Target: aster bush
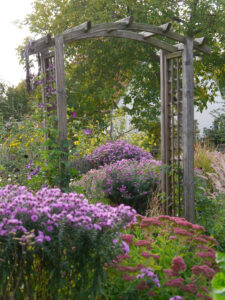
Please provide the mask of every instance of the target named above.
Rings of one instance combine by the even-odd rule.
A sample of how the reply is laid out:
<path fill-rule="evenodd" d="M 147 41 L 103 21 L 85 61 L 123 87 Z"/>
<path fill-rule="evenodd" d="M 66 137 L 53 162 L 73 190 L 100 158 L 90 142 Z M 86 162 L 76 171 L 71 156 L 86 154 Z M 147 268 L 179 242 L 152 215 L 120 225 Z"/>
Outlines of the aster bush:
<path fill-rule="evenodd" d="M 101 186 L 103 187 L 105 194 L 111 201 L 117 204 L 123 203 L 131 206 L 137 210 L 140 213 L 144 214 L 146 209 L 158 187 L 159 187 L 160 175 L 160 167 L 161 163 L 152 159 L 143 159 L 139 161 L 131 160 L 125 160 L 125 159 L 106 166 L 102 169 L 105 171 L 106 176 L 102 178 Z"/>
<path fill-rule="evenodd" d="M 92 153 L 87 156 L 87 160 L 91 162 L 94 168 L 122 160 L 123 159 L 132 159 L 138 161 L 142 159 L 152 159 L 152 155 L 147 151 L 145 151 L 138 146 L 135 146 L 123 140 L 118 140 L 114 141 L 107 141 L 106 144 L 100 146 L 95 149 Z"/>
<path fill-rule="evenodd" d="M 89 204 L 82 194 L 68 193 L 63 193 L 57 188 L 52 189 L 44 188 L 35 194 L 29 191 L 25 186 L 6 186 L 0 190 L 0 295 L 5 299 L 93 299 L 101 289 L 101 283 L 104 278 L 104 264 L 111 261 L 125 250 L 122 243 L 116 244 L 112 242 L 118 237 L 118 233 L 126 224 L 135 219 L 135 211 L 129 207 L 122 205 L 115 208 L 108 205 L 98 204 Z"/>
<path fill-rule="evenodd" d="M 177 300 L 190 300 L 201 299 L 210 300 L 211 281 L 218 269 L 215 259 L 215 252 L 213 248 L 218 242 L 212 237 L 206 236 L 204 227 L 189 222 L 182 218 L 165 216 L 147 218 L 139 215 L 136 222 L 128 225 L 127 229 L 120 238 L 129 245 L 126 255 L 121 255 L 107 266 L 108 270 L 108 283 L 105 288 L 105 292 L 109 299 L 138 299 Z"/>

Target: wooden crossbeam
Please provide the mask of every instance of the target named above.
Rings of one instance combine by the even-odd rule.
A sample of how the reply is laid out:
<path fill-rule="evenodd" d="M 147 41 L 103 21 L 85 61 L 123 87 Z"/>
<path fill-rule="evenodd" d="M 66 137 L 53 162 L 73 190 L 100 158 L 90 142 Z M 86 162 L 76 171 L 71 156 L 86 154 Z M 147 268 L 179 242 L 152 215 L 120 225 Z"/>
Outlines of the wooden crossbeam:
<path fill-rule="evenodd" d="M 171 26 L 172 26 L 172 22 L 168 22 L 170 23 L 166 23 L 159 26 L 161 28 L 163 32 L 168 32 L 166 31 L 170 30 Z M 142 35 L 145 39 L 146 38 L 156 35 L 156 33 L 149 32 L 143 31 L 138 34 Z"/>
<path fill-rule="evenodd" d="M 123 24 L 127 26 L 131 25 L 133 22 L 133 17 L 131 16 L 124 18 L 117 21 L 114 23 L 118 23 Z"/>
<path fill-rule="evenodd" d="M 156 39 L 151 37 L 147 39 L 144 38 L 144 37 L 137 33 L 129 31 L 123 30 L 110 31 L 106 30 L 108 31 L 99 31 L 91 33 L 92 32 L 85 34 L 87 35 L 81 35 L 73 39 L 74 40 L 80 40 L 88 38 L 108 37 L 116 37 L 129 39 L 147 43 L 160 49 L 163 49 L 169 52 L 172 52 L 177 51 L 177 48 L 172 45 L 158 39 Z"/>
<path fill-rule="evenodd" d="M 175 32 L 170 31 L 172 23 L 171 22 L 158 26 L 146 24 L 133 23 L 133 17 L 128 17 L 117 21 L 113 23 L 99 24 L 92 26 L 90 20 L 82 24 L 67 30 L 62 33 L 64 43 L 70 43 L 76 40 L 95 37 L 107 36 L 115 36 L 129 38 L 140 41 L 145 42 L 149 39 L 148 43 L 152 45 L 157 47 L 161 44 L 164 45 L 161 49 L 167 50 L 171 52 L 181 50 L 179 45 L 171 45 L 156 39 L 152 40 L 152 36 L 157 34 L 171 39 L 179 42 L 183 44 L 185 41 L 185 37 Z M 37 40 L 33 42 L 29 50 L 29 55 L 39 52 L 50 47 L 54 46 L 55 42 L 48 34 L 46 37 Z M 209 47 L 204 45 L 205 38 L 198 38 L 194 40 L 194 47 L 200 51 L 205 53 L 210 54 L 211 52 Z M 121 32 L 122 31 L 130 32 L 130 35 Z M 132 31 L 140 32 L 142 33 L 135 33 L 134 32 L 132 36 Z M 116 34 L 114 33 L 120 31 L 119 33 Z M 169 45 L 167 48 L 166 44 Z M 172 50 L 172 46 L 174 50 Z"/>

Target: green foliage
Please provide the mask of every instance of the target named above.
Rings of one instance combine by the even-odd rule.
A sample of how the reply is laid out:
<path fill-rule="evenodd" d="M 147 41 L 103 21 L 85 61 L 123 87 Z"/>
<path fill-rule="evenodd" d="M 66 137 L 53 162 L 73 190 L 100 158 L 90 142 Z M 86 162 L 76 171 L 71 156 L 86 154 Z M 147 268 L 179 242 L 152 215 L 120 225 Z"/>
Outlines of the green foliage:
<path fill-rule="evenodd" d="M 29 112 L 31 108 L 30 105 L 30 98 L 26 90 L 26 86 L 25 82 L 23 82 L 19 83 L 16 87 L 12 86 L 8 86 L 5 84 L 1 82 L 0 85 L 0 122 L 3 121 L 9 121 L 10 117 L 14 117 L 13 118 L 18 121 L 21 121 L 22 117 Z"/>
<path fill-rule="evenodd" d="M 221 272 L 217 273 L 215 277 L 213 278 L 212 283 L 213 290 L 212 292 L 213 300 L 223 300 L 225 297 L 225 253 L 221 253 L 219 251 L 216 255 L 216 260 Z"/>
<path fill-rule="evenodd" d="M 117 106 L 117 102 L 120 97 L 124 97 L 127 111 L 132 117 L 132 121 L 140 131 L 149 127 L 149 120 L 155 121 L 159 113 L 159 61 L 158 50 L 141 43 L 119 39 L 111 39 L 101 38 L 73 43 L 65 48 L 68 104 L 82 117 L 81 121 L 83 128 L 87 123 L 96 124 L 102 129 L 107 129 L 107 123 L 103 116 Z M 120 1 L 110 1 L 90 0 L 86 2 L 81 0 L 62 1 L 54 0 L 34 0 L 32 13 L 27 16 L 24 22 L 28 25 L 32 33 L 44 35 L 50 33 L 54 36 L 67 29 L 89 20 L 96 23 L 112 22 L 132 14 L 136 22 L 159 25 L 172 20 L 174 29 L 181 33 L 197 37 L 205 36 L 208 43 L 212 48 L 212 56 L 202 55 L 202 60 L 195 60 L 195 102 L 201 111 L 206 106 L 208 101 L 213 101 L 217 87 L 214 83 L 215 78 L 220 84 L 221 90 L 224 86 L 225 71 L 223 67 L 224 55 L 224 0 L 193 1 L 189 0 L 162 1 L 148 0 L 143 2 L 126 0 Z"/>

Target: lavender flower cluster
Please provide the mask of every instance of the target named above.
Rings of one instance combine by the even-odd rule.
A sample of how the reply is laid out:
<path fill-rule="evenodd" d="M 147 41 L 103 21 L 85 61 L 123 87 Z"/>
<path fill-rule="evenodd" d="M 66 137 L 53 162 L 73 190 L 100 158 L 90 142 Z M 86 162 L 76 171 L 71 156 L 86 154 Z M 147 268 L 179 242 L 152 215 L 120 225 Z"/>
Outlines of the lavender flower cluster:
<path fill-rule="evenodd" d="M 158 185 L 160 176 L 160 170 L 161 162 L 151 159 L 143 159 L 139 161 L 134 160 L 130 160 L 124 159 L 111 164 L 104 167 L 100 170 L 104 170 L 106 175 L 102 180 L 101 186 L 104 189 L 105 195 L 115 202 L 116 201 L 117 203 L 122 202 L 132 206 L 140 213 L 144 213 L 144 211 L 147 199 L 150 199 L 152 194 L 154 193 Z"/>
<path fill-rule="evenodd" d="M 109 141 L 105 144 L 98 147 L 90 154 L 87 156 L 87 160 L 91 162 L 95 167 L 101 166 L 125 159 L 132 159 L 138 161 L 142 159 L 152 159 L 152 156 L 149 152 L 145 151 L 139 147 L 131 144 L 123 140 L 117 140 L 115 141 Z"/>
<path fill-rule="evenodd" d="M 27 233 L 34 229 L 34 241 L 39 244 L 45 241 L 50 242 L 52 233 L 62 224 L 69 226 L 74 230 L 81 227 L 87 230 L 101 231 L 105 229 L 111 229 L 119 226 L 123 226 L 135 220 L 136 211 L 128 206 L 122 205 L 115 207 L 98 203 L 96 205 L 88 203 L 83 194 L 69 193 L 63 193 L 57 188 L 43 188 L 35 194 L 31 192 L 25 186 L 8 185 L 0 189 L 0 238 L 12 234 L 17 234 L 26 239 Z"/>

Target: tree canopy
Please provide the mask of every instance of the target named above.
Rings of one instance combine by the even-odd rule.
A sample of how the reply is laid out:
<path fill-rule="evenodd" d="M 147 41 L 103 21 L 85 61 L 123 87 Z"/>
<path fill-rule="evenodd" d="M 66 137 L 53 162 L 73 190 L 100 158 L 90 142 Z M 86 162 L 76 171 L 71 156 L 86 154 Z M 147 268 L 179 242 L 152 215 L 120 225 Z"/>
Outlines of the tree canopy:
<path fill-rule="evenodd" d="M 156 120 L 159 114 L 160 79 L 159 64 L 159 53 L 158 49 L 137 42 L 113 38 L 99 38 L 99 39 L 79 41 L 65 47 L 67 84 L 67 96 L 69 106 L 75 110 L 80 117 L 81 123 L 96 122 L 104 128 L 106 126 L 105 115 L 111 111 L 112 107 L 117 108 L 118 98 L 123 97 L 126 110 L 132 117 L 132 121 L 138 129 L 148 128 L 149 121 Z M 208 103 L 213 101 L 218 87 L 223 90 L 225 86 L 225 70 L 224 66 L 225 56 L 224 46 L 225 14 L 225 2 L 221 0 L 174 0 L 170 1 L 162 0 L 123 0 L 119 1 L 109 0 L 33 0 L 33 12 L 27 16 L 24 23 L 29 25 L 30 31 L 36 36 L 44 35 L 49 33 L 54 36 L 67 29 L 89 20 L 94 23 L 102 23 L 113 22 L 132 14 L 136 22 L 160 25 L 169 21 L 173 21 L 173 29 L 182 34 L 197 37 L 205 36 L 212 49 L 211 56 L 203 55 L 195 61 L 195 103 L 201 111 Z"/>

